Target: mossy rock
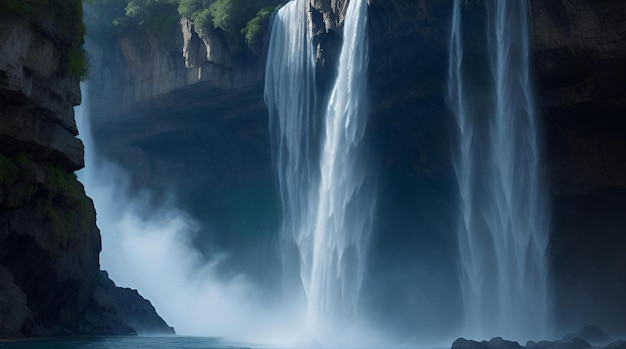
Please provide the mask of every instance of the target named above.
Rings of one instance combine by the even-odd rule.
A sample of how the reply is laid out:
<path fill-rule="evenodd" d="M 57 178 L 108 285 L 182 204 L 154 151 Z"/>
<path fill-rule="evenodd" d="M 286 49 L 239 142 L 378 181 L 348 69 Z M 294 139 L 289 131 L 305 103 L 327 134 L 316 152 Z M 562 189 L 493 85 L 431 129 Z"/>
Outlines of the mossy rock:
<path fill-rule="evenodd" d="M 74 173 L 69 172 L 57 164 L 47 163 L 39 163 L 33 160 L 31 156 L 23 152 L 13 154 L 0 154 L 0 210 L 16 210 L 27 204 L 33 205 L 39 212 L 38 216 L 42 223 L 42 227 L 48 227 L 50 234 L 45 236 L 46 246 L 52 254 L 71 245 L 87 248 L 95 241 L 99 241 L 99 237 L 91 235 L 98 233 L 95 224 L 95 212 L 92 201 L 86 195 L 83 187 Z"/>
<path fill-rule="evenodd" d="M 0 209 L 14 209 L 22 206 L 28 202 L 36 192 L 37 186 L 32 179 L 33 177 L 33 170 L 32 161 L 23 153 L 18 153 L 11 156 L 0 154 Z"/>

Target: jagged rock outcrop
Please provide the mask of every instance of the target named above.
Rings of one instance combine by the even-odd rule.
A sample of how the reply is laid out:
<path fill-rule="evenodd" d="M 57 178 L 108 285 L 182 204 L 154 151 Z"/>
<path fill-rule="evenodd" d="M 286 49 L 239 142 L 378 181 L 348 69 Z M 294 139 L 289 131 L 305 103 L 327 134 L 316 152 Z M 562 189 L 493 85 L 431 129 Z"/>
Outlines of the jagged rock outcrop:
<path fill-rule="evenodd" d="M 205 95 L 219 95 L 226 91 L 243 90 L 242 94 L 262 83 L 264 68 L 263 60 L 247 49 L 243 40 L 218 29 L 206 29 L 198 32 L 188 18 L 181 18 L 180 22 L 172 26 L 158 30 L 137 26 L 129 28 L 111 40 L 96 37 L 88 44 L 93 68 L 90 77 L 92 89 L 99 98 L 93 98 L 91 108 L 95 124 L 106 121 L 109 125 L 112 118 L 126 119 L 161 109 L 201 108 L 210 102 L 205 101 Z"/>
<path fill-rule="evenodd" d="M 75 137 L 78 133 L 73 116 L 73 106 L 80 102 L 80 92 L 75 80 L 61 74 L 61 55 L 53 40 L 32 30 L 29 22 L 26 18 L 9 17 L 5 15 L 0 22 L 0 66 L 3 67 L 1 85 L 2 97 L 11 99 L 15 105 L 14 109 L 2 108 L 0 128 L 0 144 L 5 151 L 14 152 L 20 149 L 27 149 L 43 158 L 48 158 L 63 163 L 70 171 L 84 167 L 82 143 Z"/>
<path fill-rule="evenodd" d="M 0 337 L 42 336 L 91 333 L 81 325 L 85 320 L 85 311 L 99 295 L 94 293 L 100 280 L 98 256 L 101 246 L 93 205 L 73 172 L 84 166 L 83 146 L 77 135 L 73 109 L 80 101 L 79 80 L 68 73 L 67 62 L 62 61 L 69 42 L 68 32 L 57 31 L 56 19 L 42 11 L 26 16 L 11 15 L 4 7 L 0 20 Z M 110 315 L 120 322 L 135 325 L 137 321 L 126 322 L 127 310 Z M 156 328 L 170 332 L 170 328 L 164 325 Z M 153 311 L 146 319 L 159 316 Z"/>
<path fill-rule="evenodd" d="M 81 325 L 81 332 L 93 334 L 117 334 L 121 335 L 138 334 L 142 335 L 159 334 L 174 334 L 174 329 L 168 326 L 162 318 L 158 316 L 154 307 L 135 290 L 117 287 L 109 278 L 107 272 L 101 271 L 98 276 L 95 290 L 85 314 L 85 320 Z"/>
<path fill-rule="evenodd" d="M 585 339 L 574 335 L 573 337 L 561 340 L 552 341 L 544 340 L 537 342 L 529 341 L 524 345 L 520 345 L 518 342 L 505 340 L 499 337 L 493 338 L 488 341 L 484 340 L 480 342 L 463 338 L 459 338 L 453 342 L 451 348 L 454 349 L 536 349 L 585 349 L 594 348 L 613 349 L 622 348 L 626 345 L 623 340 L 619 340 L 611 342 L 608 341 L 599 345 L 593 346 Z M 584 329 L 578 332 L 583 333 Z"/>
<path fill-rule="evenodd" d="M 456 349 L 532 349 L 588 349 L 593 347 L 588 342 L 580 338 L 573 338 L 567 341 L 550 341 L 544 340 L 537 343 L 530 341 L 524 346 L 520 345 L 518 342 L 505 340 L 499 337 L 495 337 L 488 341 L 482 340 L 484 341 L 479 342 L 472 340 L 467 340 L 463 338 L 460 338 L 454 341 L 451 348 Z"/>

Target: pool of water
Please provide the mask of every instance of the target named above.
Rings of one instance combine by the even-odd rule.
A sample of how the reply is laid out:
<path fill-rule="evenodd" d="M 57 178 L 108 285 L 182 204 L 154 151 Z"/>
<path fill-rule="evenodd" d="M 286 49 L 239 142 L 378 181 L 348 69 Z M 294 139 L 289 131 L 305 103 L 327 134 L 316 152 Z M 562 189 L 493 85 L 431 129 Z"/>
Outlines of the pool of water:
<path fill-rule="evenodd" d="M 110 337 L 87 336 L 83 337 L 74 337 L 45 339 L 10 341 L 6 341 L 0 342 L 0 348 L 31 349 L 130 349 L 140 348 L 165 349 L 175 348 L 180 349 L 193 348 L 228 349 L 249 348 L 254 347 L 247 344 L 227 343 L 217 338 L 180 336 L 130 336 Z"/>

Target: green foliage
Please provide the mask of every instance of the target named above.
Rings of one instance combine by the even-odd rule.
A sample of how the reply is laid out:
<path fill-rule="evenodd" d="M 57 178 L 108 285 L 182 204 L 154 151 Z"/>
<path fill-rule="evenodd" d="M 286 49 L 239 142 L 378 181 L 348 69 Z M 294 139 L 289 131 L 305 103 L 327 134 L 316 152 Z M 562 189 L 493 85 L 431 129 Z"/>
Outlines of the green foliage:
<path fill-rule="evenodd" d="M 95 212 L 91 201 L 86 195 L 83 187 L 77 179 L 75 174 L 69 172 L 57 164 L 43 163 L 34 161 L 30 155 L 24 152 L 20 152 L 10 155 L 0 154 L 0 209 L 15 209 L 30 202 L 40 209 L 44 221 L 50 224 L 51 239 L 50 252 L 54 253 L 59 248 L 65 247 L 72 241 L 76 244 L 85 244 L 93 241 L 93 237 L 88 234 L 95 232 Z"/>
<path fill-rule="evenodd" d="M 19 15 L 20 17 L 24 17 L 32 20 L 36 19 L 36 14 L 35 9 L 32 4 L 26 1 L 22 0 L 3 0 L 0 4 L 0 13 L 10 13 Z"/>
<path fill-rule="evenodd" d="M 194 12 L 190 18 L 193 23 L 194 23 L 195 27 L 198 32 L 202 32 L 207 28 L 213 23 L 213 19 L 210 13 L 209 9 L 205 9 L 198 11 Z"/>
<path fill-rule="evenodd" d="M 125 8 L 125 15 L 141 25 L 145 25 L 148 24 L 156 19 L 161 19 L 173 16 L 177 16 L 178 0 L 129 0 L 127 5 Z"/>
<path fill-rule="evenodd" d="M 87 32 L 90 36 L 98 38 L 108 38 L 116 36 L 119 30 L 128 19 L 125 14 L 125 9 L 128 3 L 128 0 L 84 0 L 84 21 L 87 28 Z"/>
<path fill-rule="evenodd" d="M 191 18 L 194 13 L 200 11 L 207 9 L 209 7 L 213 0 L 178 0 L 178 11 L 180 15 L 186 17 Z"/>
<path fill-rule="evenodd" d="M 51 225 L 51 231 L 54 239 L 60 247 L 66 247 L 72 237 L 76 237 L 80 233 L 87 234 L 95 222 L 95 212 L 93 208 L 91 200 L 87 198 L 82 185 L 78 181 L 75 174 L 69 172 L 57 165 L 53 165 L 51 169 L 47 172 L 45 184 L 48 194 L 45 198 L 45 214 Z"/>
<path fill-rule="evenodd" d="M 249 44 L 256 40 L 260 32 L 267 28 L 268 19 L 271 13 L 287 2 L 287 0 L 84 0 L 86 4 L 86 20 L 90 34 L 107 32 L 102 28 L 107 28 L 108 32 L 114 31 L 113 27 L 138 24 L 147 27 L 156 32 L 166 29 L 175 24 L 181 16 L 189 18 L 194 24 L 197 31 L 201 32 L 211 27 L 217 28 L 230 33 L 243 35 Z"/>
<path fill-rule="evenodd" d="M 84 37 L 86 33 L 86 28 L 83 19 L 82 0 L 50 0 L 53 17 L 58 24 L 62 35 L 69 39 L 69 44 L 63 52 L 69 75 L 83 81 L 88 77 L 89 67 L 88 57 L 85 51 L 82 47 L 84 43 Z"/>
<path fill-rule="evenodd" d="M 56 42 L 63 56 L 63 61 L 67 63 L 66 70 L 71 76 L 81 79 L 87 78 L 88 64 L 86 54 L 81 53 L 86 29 L 83 21 L 82 0 L 3 0 L 0 3 L 0 9 L 2 13 L 15 15 L 29 20 L 34 28 L 38 28 L 42 20 L 53 19 L 56 31 L 55 36 Z"/>
<path fill-rule="evenodd" d="M 37 186 L 24 180 L 25 173 L 32 170 L 32 160 L 21 152 L 10 156 L 0 154 L 0 207 L 7 208 L 15 208 L 20 206 L 30 199 L 35 192 Z"/>
<path fill-rule="evenodd" d="M 88 77 L 90 68 L 87 54 L 83 47 L 77 48 L 72 48 L 67 52 L 66 59 L 67 57 L 68 70 L 70 75 L 79 79 L 82 81 L 86 80 Z"/>
<path fill-rule="evenodd" d="M 5 186 L 9 186 L 13 184 L 17 180 L 19 172 L 19 168 L 13 160 L 2 154 L 0 154 L 0 185 Z"/>
<path fill-rule="evenodd" d="M 257 12 L 256 16 L 249 21 L 248 21 L 246 25 L 241 31 L 245 38 L 248 44 L 252 44 L 257 38 L 262 29 L 266 28 L 271 14 L 276 9 L 271 7 L 266 7 Z"/>
<path fill-rule="evenodd" d="M 209 6 L 209 13 L 213 18 L 213 24 L 215 28 L 220 28 L 225 31 L 230 32 L 234 32 L 237 28 L 241 28 L 245 22 L 245 6 L 243 6 L 246 0 L 217 0 Z"/>

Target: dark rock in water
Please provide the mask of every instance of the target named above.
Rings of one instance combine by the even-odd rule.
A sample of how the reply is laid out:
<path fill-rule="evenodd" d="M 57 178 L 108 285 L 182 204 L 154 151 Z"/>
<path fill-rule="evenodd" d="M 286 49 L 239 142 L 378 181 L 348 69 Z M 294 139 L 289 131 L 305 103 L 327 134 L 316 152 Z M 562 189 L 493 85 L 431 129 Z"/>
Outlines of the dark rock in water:
<path fill-rule="evenodd" d="M 452 345 L 452 349 L 520 349 L 523 347 L 518 343 L 513 341 L 509 341 L 505 340 L 500 337 L 496 337 L 488 341 L 483 341 L 479 342 L 462 338 L 457 339 Z"/>
<path fill-rule="evenodd" d="M 626 349 L 626 342 L 623 340 L 617 340 L 605 346 L 603 349 Z"/>
<path fill-rule="evenodd" d="M 496 337 L 491 339 L 488 343 L 489 348 L 492 349 L 521 349 L 521 345 L 517 342 L 513 341 L 509 341 L 505 340 L 500 337 Z"/>
<path fill-rule="evenodd" d="M 462 338 L 457 339 L 452 345 L 452 349 L 520 349 L 524 348 L 541 349 L 587 349 L 592 347 L 588 342 L 581 338 L 573 338 L 568 341 L 564 341 L 560 340 L 556 341 L 550 341 L 544 340 L 537 343 L 533 341 L 528 341 L 525 347 L 522 346 L 517 342 L 505 340 L 499 337 L 495 337 L 488 341 L 479 342 Z M 618 348 L 610 348 L 614 349 Z"/>
<path fill-rule="evenodd" d="M 105 271 L 100 271 L 92 300 L 85 315 L 85 321 L 81 329 L 81 333 L 126 335 L 133 334 L 175 334 L 174 328 L 168 326 L 166 322 L 157 314 L 155 309 L 149 301 L 145 299 L 134 289 L 116 287 Z"/>
<path fill-rule="evenodd" d="M 544 340 L 537 343 L 532 349 L 585 349 L 593 347 L 587 342 L 583 339 L 579 338 L 573 338 L 568 341 L 556 340 L 558 341 L 550 341 Z"/>
<path fill-rule="evenodd" d="M 487 343 L 486 341 L 480 342 L 464 339 L 466 338 L 459 338 L 453 342 L 451 349 L 488 349 Z"/>
<path fill-rule="evenodd" d="M 568 334 L 562 338 L 565 341 L 571 340 L 577 338 L 581 338 L 595 345 L 605 345 L 611 342 L 611 337 L 599 328 L 595 326 L 583 326 L 577 333 L 573 334 Z"/>

